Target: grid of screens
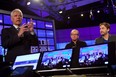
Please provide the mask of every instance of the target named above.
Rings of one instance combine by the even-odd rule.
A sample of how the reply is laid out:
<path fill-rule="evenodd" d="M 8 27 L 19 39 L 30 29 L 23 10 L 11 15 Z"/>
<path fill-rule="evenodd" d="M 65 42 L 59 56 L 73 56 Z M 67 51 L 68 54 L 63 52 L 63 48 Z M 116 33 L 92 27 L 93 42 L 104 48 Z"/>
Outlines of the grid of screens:
<path fill-rule="evenodd" d="M 63 50 L 60 50 L 48 52 L 44 52 L 42 59 L 41 65 L 40 68 L 41 69 L 45 70 L 50 69 L 63 68 L 70 67 L 72 53 L 72 49 L 67 49 Z"/>
<path fill-rule="evenodd" d="M 44 20 L 36 19 L 33 18 L 34 26 L 34 30 L 38 37 L 39 44 L 40 46 L 39 45 L 40 49 L 39 47 L 40 51 L 39 49 L 40 52 L 47 51 L 55 50 L 55 43 L 54 34 L 54 30 L 53 26 L 54 28 L 53 21 L 49 20 L 48 22 L 48 20 Z M 5 14 L 1 13 L 0 16 L 0 47 L 1 45 L 1 32 L 3 28 L 10 28 L 12 26 L 12 22 L 9 14 Z M 27 23 L 30 21 L 30 18 L 24 17 L 22 21 L 22 24 Z M 4 55 L 2 54 L 3 52 L 2 53 L 3 48 L 1 49 L 0 50 L 0 55 Z"/>
<path fill-rule="evenodd" d="M 92 66 L 103 65 L 108 64 L 108 44 L 100 44 L 102 45 L 97 45 L 93 46 L 85 47 L 80 48 L 79 61 L 79 65 L 82 66 Z"/>

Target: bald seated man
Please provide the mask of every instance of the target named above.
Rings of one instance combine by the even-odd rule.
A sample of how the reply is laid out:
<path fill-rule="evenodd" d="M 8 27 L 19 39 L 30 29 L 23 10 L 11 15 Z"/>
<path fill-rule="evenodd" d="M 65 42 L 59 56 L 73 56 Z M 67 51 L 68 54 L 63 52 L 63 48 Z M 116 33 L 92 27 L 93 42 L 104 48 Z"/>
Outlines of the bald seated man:
<path fill-rule="evenodd" d="M 81 47 L 87 46 L 86 42 L 79 40 L 79 31 L 75 29 L 73 29 L 70 34 L 71 39 L 72 39 L 70 43 L 65 46 L 65 49 L 68 49 L 73 48 L 73 51 L 71 59 L 72 59 L 71 66 L 72 67 L 78 67 L 78 61 L 80 48 Z"/>
<path fill-rule="evenodd" d="M 86 42 L 79 40 L 79 31 L 75 29 L 74 28 L 71 32 L 70 36 L 72 40 L 70 43 L 65 46 L 65 49 L 73 48 L 80 47 L 78 48 L 85 46 L 87 46 Z"/>

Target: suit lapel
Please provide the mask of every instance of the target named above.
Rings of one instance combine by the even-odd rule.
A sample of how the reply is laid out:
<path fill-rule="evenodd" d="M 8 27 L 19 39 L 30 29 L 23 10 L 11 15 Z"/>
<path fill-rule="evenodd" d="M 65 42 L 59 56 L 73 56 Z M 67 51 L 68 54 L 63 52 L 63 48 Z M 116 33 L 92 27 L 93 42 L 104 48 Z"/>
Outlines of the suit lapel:
<path fill-rule="evenodd" d="M 108 41 L 111 42 L 112 40 L 112 36 L 110 34 L 109 37 Z"/>
<path fill-rule="evenodd" d="M 104 41 L 103 37 L 101 36 L 99 41 L 101 42 L 99 43 L 103 43 Z"/>
<path fill-rule="evenodd" d="M 13 26 L 9 28 L 11 28 L 11 29 L 14 33 L 18 33 L 18 30 Z"/>

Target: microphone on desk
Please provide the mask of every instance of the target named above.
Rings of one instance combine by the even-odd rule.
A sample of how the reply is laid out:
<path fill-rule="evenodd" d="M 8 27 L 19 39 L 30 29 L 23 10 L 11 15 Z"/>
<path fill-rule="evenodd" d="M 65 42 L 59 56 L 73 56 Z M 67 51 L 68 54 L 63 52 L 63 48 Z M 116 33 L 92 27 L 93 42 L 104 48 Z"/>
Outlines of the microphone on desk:
<path fill-rule="evenodd" d="M 70 73 L 71 74 L 75 74 L 68 68 L 66 68 L 66 71 Z"/>

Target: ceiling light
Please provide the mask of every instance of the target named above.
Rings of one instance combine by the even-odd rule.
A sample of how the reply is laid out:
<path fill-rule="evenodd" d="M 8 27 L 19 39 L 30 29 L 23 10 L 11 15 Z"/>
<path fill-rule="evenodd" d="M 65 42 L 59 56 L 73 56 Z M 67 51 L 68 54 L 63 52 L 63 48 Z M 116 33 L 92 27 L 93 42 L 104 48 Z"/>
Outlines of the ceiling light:
<path fill-rule="evenodd" d="M 70 19 L 70 17 L 67 18 Z"/>
<path fill-rule="evenodd" d="M 61 14 L 64 12 L 62 10 L 58 12 Z"/>
<path fill-rule="evenodd" d="M 81 14 L 82 18 L 84 15 L 85 14 Z"/>
<path fill-rule="evenodd" d="M 27 1 L 27 5 L 30 5 L 31 4 L 30 0 L 28 3 Z"/>
<path fill-rule="evenodd" d="M 90 15 L 93 15 L 93 13 L 91 9 L 90 11 Z"/>
<path fill-rule="evenodd" d="M 100 13 L 100 10 L 98 10 L 97 13 Z"/>

